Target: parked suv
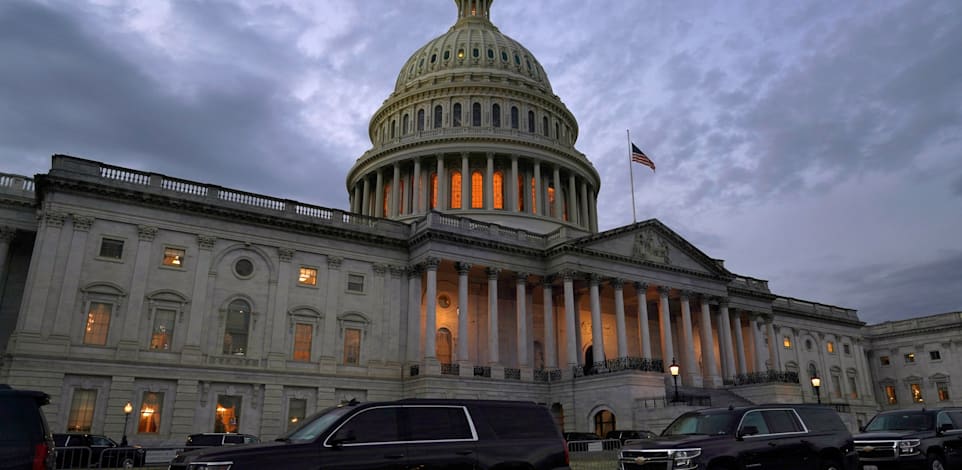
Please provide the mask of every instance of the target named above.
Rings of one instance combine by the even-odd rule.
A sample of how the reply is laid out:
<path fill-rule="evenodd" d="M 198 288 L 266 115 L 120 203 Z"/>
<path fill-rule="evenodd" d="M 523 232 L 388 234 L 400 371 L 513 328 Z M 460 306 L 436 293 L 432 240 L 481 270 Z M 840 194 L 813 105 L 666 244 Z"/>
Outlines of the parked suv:
<path fill-rule="evenodd" d="M 290 470 L 323 468 L 332 469 L 397 470 L 411 468 L 477 469 L 522 468 L 533 470 L 570 470 L 566 448 L 560 432 L 547 408 L 531 402 L 439 400 L 412 399 L 391 402 L 349 403 L 326 409 L 306 419 L 301 425 L 274 442 L 239 446 L 202 449 L 181 454 L 172 461 L 170 469 L 211 470 L 219 469 L 242 470 L 276 468 Z"/>
<path fill-rule="evenodd" d="M 656 435 L 650 431 L 644 430 L 614 430 L 608 432 L 605 437 L 607 439 L 618 439 L 623 445 L 627 440 L 642 439 L 648 439 L 656 437 Z"/>
<path fill-rule="evenodd" d="M 851 435 L 833 408 L 811 405 L 761 405 L 741 408 L 707 409 L 684 413 L 675 420 L 657 438 L 628 442 L 619 453 L 619 468 L 623 470 L 649 470 L 670 468 L 676 470 L 710 469 L 715 470 L 755 469 L 806 470 L 858 470 L 858 460 Z"/>
<path fill-rule="evenodd" d="M 41 407 L 49 403 L 49 396 L 45 393 L 37 391 L 16 390 L 5 384 L 0 384 L 0 470 L 49 470 L 54 468 L 55 464 L 54 444 Z"/>
<path fill-rule="evenodd" d="M 53 437 L 57 448 L 57 468 L 118 467 L 128 468 L 144 466 L 145 458 L 145 450 L 138 446 L 122 446 L 106 436 L 82 433 L 55 433 Z"/>
<path fill-rule="evenodd" d="M 962 409 L 926 409 L 889 411 L 880 413 L 862 428 L 862 433 L 854 436 L 856 449 L 865 470 L 906 469 L 920 469 L 941 470 L 945 468 L 962 468 Z"/>

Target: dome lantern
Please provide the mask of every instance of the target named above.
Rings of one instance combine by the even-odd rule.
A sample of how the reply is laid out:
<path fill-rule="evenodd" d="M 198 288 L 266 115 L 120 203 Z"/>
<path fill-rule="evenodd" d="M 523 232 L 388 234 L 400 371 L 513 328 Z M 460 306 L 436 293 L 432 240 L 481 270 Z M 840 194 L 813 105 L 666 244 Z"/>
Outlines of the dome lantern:
<path fill-rule="evenodd" d="M 490 21 L 490 6 L 493 0 L 454 0 L 458 7 L 459 12 L 458 16 L 459 20 L 477 18 L 485 19 Z"/>

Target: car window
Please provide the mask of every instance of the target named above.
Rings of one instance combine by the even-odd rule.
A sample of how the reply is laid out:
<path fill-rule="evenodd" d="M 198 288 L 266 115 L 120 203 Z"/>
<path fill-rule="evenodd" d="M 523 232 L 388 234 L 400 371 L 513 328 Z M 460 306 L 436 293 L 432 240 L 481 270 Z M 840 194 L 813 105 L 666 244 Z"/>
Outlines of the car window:
<path fill-rule="evenodd" d="M 727 412 L 702 413 L 700 412 L 690 412 L 684 414 L 671 423 L 663 432 L 664 436 L 679 435 L 695 435 L 699 434 L 710 435 L 722 435 L 730 433 L 734 426 L 733 422 L 734 418 L 732 414 Z"/>
<path fill-rule="evenodd" d="M 235 434 L 229 434 L 224 436 L 224 444 L 243 444 L 244 440 L 243 436 Z"/>
<path fill-rule="evenodd" d="M 762 412 L 770 433 L 785 433 L 800 432 L 804 430 L 792 410 L 766 410 Z"/>
<path fill-rule="evenodd" d="M 943 429 L 943 426 L 946 425 L 950 426 L 949 430 L 955 428 L 955 425 L 946 412 L 940 412 L 937 416 L 937 421 L 936 425 L 939 430 Z"/>
<path fill-rule="evenodd" d="M 464 407 L 432 407 L 406 407 L 407 419 L 409 430 L 408 440 L 416 441 L 433 440 L 468 439 L 473 439 L 473 434 Z"/>
<path fill-rule="evenodd" d="M 894 431 L 898 430 L 913 431 L 924 431 L 932 428 L 932 419 L 930 415 L 916 412 L 894 412 L 876 415 L 866 427 L 866 431 Z"/>
<path fill-rule="evenodd" d="M 196 435 L 193 435 L 189 437 L 188 445 L 195 446 L 214 446 L 222 444 L 222 435 L 216 434 L 209 435 L 205 434 L 200 434 Z"/>
<path fill-rule="evenodd" d="M 953 423 L 955 429 L 962 429 L 962 411 L 950 411 L 948 413 L 949 417 Z"/>
<path fill-rule="evenodd" d="M 532 438 L 546 438 L 557 437 L 558 430 L 547 409 L 535 406 L 510 406 L 484 405 L 481 412 L 485 420 L 496 435 L 501 439 Z M 599 439 L 595 435 L 592 439 Z"/>
<path fill-rule="evenodd" d="M 381 407 L 362 410 L 347 420 L 336 432 L 332 440 L 341 441 L 346 445 L 372 443 L 395 442 L 401 440 L 399 429 L 399 413 L 397 407 Z"/>
<path fill-rule="evenodd" d="M 740 431 L 742 431 L 749 426 L 753 426 L 757 428 L 757 434 L 768 434 L 770 433 L 769 429 L 761 412 L 759 411 L 749 411 L 744 416 L 741 424 Z"/>
<path fill-rule="evenodd" d="M 251 436 L 244 436 L 244 443 L 255 443 L 259 442 L 258 438 Z"/>
<path fill-rule="evenodd" d="M 103 436 L 91 436 L 91 446 L 112 446 L 115 444 L 110 440 Z"/>
<path fill-rule="evenodd" d="M 810 432 L 848 432 L 847 428 L 835 410 L 825 407 L 800 407 L 795 409 L 802 418 L 806 426 Z"/>

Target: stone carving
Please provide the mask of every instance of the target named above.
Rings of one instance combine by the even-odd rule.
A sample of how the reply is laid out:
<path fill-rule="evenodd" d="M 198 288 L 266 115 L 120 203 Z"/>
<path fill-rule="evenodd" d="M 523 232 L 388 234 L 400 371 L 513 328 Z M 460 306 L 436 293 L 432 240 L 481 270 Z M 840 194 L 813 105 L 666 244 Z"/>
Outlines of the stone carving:
<path fill-rule="evenodd" d="M 457 262 L 455 266 L 456 266 L 457 272 L 462 275 L 467 274 L 470 270 L 472 268 L 472 264 L 463 262 Z"/>
<path fill-rule="evenodd" d="M 489 280 L 496 280 L 498 277 L 501 270 L 500 268 L 496 268 L 490 267 L 486 269 L 486 272 Z"/>
<path fill-rule="evenodd" d="M 217 238 L 212 236 L 202 235 L 198 235 L 197 237 L 199 248 L 206 250 L 211 250 L 216 242 Z"/>
<path fill-rule="evenodd" d="M 72 219 L 73 217 L 73 227 L 75 231 L 80 231 L 87 232 L 90 228 L 95 219 L 93 217 L 73 214 Z"/>
<path fill-rule="evenodd" d="M 647 292 L 649 285 L 647 282 L 643 282 L 637 281 L 633 283 L 636 290 L 643 292 Z"/>
<path fill-rule="evenodd" d="M 52 227 L 62 227 L 63 224 L 68 214 L 50 209 L 44 211 L 43 215 L 43 219 L 46 225 Z"/>
<path fill-rule="evenodd" d="M 327 262 L 328 260 L 328 268 L 334 270 L 339 270 L 343 262 L 343 257 L 329 256 Z"/>
<path fill-rule="evenodd" d="M 400 278 L 405 271 L 405 268 L 400 266 L 392 265 L 388 265 L 388 267 L 390 274 L 392 278 Z"/>
<path fill-rule="evenodd" d="M 138 236 L 141 241 L 153 241 L 159 229 L 155 226 L 143 225 L 138 225 Z"/>
<path fill-rule="evenodd" d="M 621 278 L 610 278 L 610 283 L 614 289 L 618 290 L 622 290 L 625 282 L 625 280 Z"/>
<path fill-rule="evenodd" d="M 440 258 L 434 257 L 426 257 L 424 264 L 427 270 L 437 270 L 440 263 Z"/>
<path fill-rule="evenodd" d="M 528 277 L 529 277 L 530 273 L 526 272 L 516 272 L 516 283 L 521 284 L 526 283 Z"/>
<path fill-rule="evenodd" d="M 644 260 L 656 262 L 664 264 L 670 264 L 669 249 L 668 243 L 650 227 L 637 232 L 633 250 L 633 257 Z"/>
<path fill-rule="evenodd" d="M 563 279 L 563 281 L 573 281 L 575 278 L 577 274 L 575 271 L 571 270 L 565 270 L 560 273 Z"/>
<path fill-rule="evenodd" d="M 386 264 L 374 263 L 376 264 L 372 264 L 372 268 L 375 275 L 375 276 L 380 277 L 384 277 L 387 271 L 388 267 Z"/>
<path fill-rule="evenodd" d="M 278 255 L 281 262 L 290 262 L 295 252 L 294 248 L 280 247 L 278 249 Z"/>

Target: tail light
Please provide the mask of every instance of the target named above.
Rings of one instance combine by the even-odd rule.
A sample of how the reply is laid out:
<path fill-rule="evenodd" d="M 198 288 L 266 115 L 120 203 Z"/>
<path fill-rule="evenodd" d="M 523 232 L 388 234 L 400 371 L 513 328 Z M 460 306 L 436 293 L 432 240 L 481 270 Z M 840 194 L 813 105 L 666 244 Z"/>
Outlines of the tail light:
<path fill-rule="evenodd" d="M 565 464 L 570 466 L 570 458 L 568 444 L 566 440 L 562 440 L 563 445 L 564 449 Z"/>
<path fill-rule="evenodd" d="M 46 470 L 46 463 L 49 451 L 49 449 L 46 442 L 37 444 L 34 448 L 35 450 L 31 470 Z"/>

